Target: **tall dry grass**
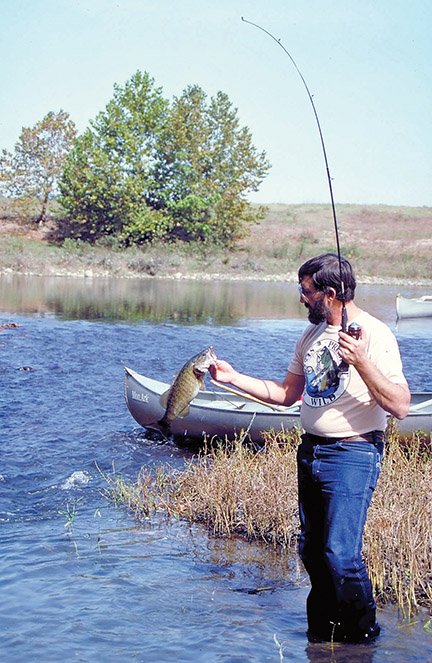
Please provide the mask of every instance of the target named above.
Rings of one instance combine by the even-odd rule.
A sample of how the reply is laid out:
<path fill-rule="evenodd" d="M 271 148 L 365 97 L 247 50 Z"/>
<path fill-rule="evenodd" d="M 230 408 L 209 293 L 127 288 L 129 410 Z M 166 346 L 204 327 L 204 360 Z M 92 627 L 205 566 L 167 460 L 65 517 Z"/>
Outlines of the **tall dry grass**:
<path fill-rule="evenodd" d="M 197 462 L 190 462 L 183 473 L 178 477 L 176 489 L 173 495 L 173 507 L 176 515 L 203 523 L 216 534 L 229 535 L 234 533 L 276 544 L 292 545 L 297 540 L 298 524 L 296 497 L 297 488 L 296 483 L 295 450 L 298 443 L 296 434 L 289 437 L 279 434 L 267 439 L 266 445 L 257 452 L 244 444 L 241 439 L 237 439 L 230 448 L 219 446 L 199 458 Z"/>
<path fill-rule="evenodd" d="M 385 459 L 381 476 L 369 511 L 364 540 L 364 552 L 370 575 L 379 597 L 397 602 L 404 614 L 409 615 L 416 611 L 420 605 L 426 605 L 432 610 L 432 437 L 416 434 L 400 439 L 395 428 L 390 428 L 388 435 Z"/>
<path fill-rule="evenodd" d="M 212 533 L 225 536 L 242 535 L 252 540 L 260 540 L 275 547 L 282 546 L 295 556 L 299 527 L 297 504 L 296 454 L 300 432 L 292 431 L 288 433 L 268 434 L 265 445 L 258 451 L 249 447 L 240 439 L 229 445 L 209 447 L 179 472 L 160 467 L 154 473 L 143 467 L 136 482 L 130 484 L 117 477 L 108 477 L 108 496 L 118 504 L 127 505 L 139 518 L 160 511 L 169 515 L 205 524 Z M 406 616 L 410 616 L 422 605 L 432 610 L 432 437 L 416 434 L 401 439 L 395 427 L 390 427 L 381 477 L 370 508 L 364 539 L 364 556 L 380 602 L 395 602 Z"/>

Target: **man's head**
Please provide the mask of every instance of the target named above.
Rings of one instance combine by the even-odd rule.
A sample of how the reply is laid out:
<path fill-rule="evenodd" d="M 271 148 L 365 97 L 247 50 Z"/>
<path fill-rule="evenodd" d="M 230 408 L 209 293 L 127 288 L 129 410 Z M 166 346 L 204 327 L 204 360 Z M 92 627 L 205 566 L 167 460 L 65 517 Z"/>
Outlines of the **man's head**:
<path fill-rule="evenodd" d="M 316 289 L 327 293 L 329 288 L 333 288 L 337 299 L 342 301 L 343 297 L 343 293 L 341 283 L 341 272 L 344 286 L 344 295 L 345 302 L 351 301 L 354 297 L 356 282 L 355 276 L 350 262 L 341 256 L 341 268 L 340 270 L 338 254 L 326 253 L 311 259 L 304 263 L 300 268 L 298 272 L 299 283 L 306 276 L 310 276 Z"/>
<path fill-rule="evenodd" d="M 300 267 L 298 274 L 301 297 L 309 312 L 308 317 L 311 323 L 317 324 L 325 319 L 329 320 L 331 316 L 331 308 L 335 300 L 349 302 L 354 298 L 356 283 L 355 277 L 350 262 L 342 257 L 340 266 L 338 255 L 331 253 L 326 253 L 309 260 Z M 344 286 L 343 290 L 341 283 L 341 272 Z"/>

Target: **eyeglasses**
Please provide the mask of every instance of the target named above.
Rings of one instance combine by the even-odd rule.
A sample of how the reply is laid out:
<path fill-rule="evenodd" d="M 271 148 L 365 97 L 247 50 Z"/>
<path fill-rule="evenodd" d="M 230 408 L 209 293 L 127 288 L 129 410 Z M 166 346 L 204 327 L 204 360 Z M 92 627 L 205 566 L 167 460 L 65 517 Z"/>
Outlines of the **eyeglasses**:
<path fill-rule="evenodd" d="M 308 290 L 304 288 L 301 284 L 298 284 L 298 290 L 300 294 L 303 298 L 308 299 L 318 291 L 315 290 Z"/>

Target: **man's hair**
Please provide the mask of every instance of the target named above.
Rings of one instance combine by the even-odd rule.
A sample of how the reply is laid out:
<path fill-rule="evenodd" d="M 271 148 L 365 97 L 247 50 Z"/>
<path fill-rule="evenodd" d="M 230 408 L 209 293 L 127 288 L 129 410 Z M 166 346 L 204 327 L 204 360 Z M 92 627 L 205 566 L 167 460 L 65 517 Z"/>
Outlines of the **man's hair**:
<path fill-rule="evenodd" d="M 329 288 L 335 288 L 337 299 L 341 301 L 343 298 L 346 302 L 353 300 L 356 286 L 356 279 L 351 265 L 349 261 L 341 256 L 340 266 L 338 255 L 333 253 L 327 253 L 318 256 L 307 261 L 301 266 L 298 272 L 298 277 L 300 282 L 305 276 L 311 277 L 317 290 L 325 291 Z M 342 290 L 341 281 L 341 273 L 344 286 L 344 291 Z"/>

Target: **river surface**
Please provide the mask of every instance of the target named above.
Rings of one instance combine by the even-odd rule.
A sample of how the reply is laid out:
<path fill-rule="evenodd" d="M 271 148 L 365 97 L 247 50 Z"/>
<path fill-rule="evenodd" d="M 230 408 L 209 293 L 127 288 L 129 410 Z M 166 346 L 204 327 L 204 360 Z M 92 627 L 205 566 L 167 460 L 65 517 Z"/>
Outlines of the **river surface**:
<path fill-rule="evenodd" d="M 123 396 L 123 367 L 127 365 L 142 373 L 169 381 L 189 356 L 209 344 L 241 370 L 266 377 L 283 376 L 296 339 L 306 323 L 295 285 L 268 283 L 209 283 L 145 280 L 4 277 L 0 279 L 0 411 L 1 433 L 0 462 L 0 658 L 7 663 L 77 661 L 213 662 L 280 661 L 404 663 L 432 661 L 432 630 L 425 614 L 406 624 L 391 607 L 379 611 L 384 634 L 370 646 L 309 645 L 306 638 L 305 600 L 309 586 L 296 561 L 261 545 L 213 537 L 200 527 L 156 517 L 137 524 L 132 514 L 106 500 L 102 493 L 106 483 L 104 476 L 113 472 L 134 481 L 142 465 L 153 467 L 163 464 L 181 468 L 193 452 L 150 440 L 129 415 Z M 359 286 L 357 302 L 382 319 L 396 332 L 411 390 L 432 390 L 430 367 L 432 338 L 430 322 L 395 324 L 395 296 L 401 287 Z M 414 288 L 403 288 L 405 296 L 426 294 Z"/>

